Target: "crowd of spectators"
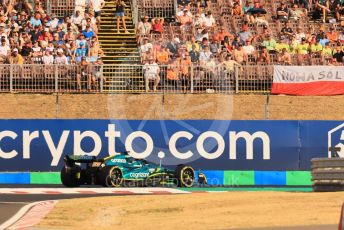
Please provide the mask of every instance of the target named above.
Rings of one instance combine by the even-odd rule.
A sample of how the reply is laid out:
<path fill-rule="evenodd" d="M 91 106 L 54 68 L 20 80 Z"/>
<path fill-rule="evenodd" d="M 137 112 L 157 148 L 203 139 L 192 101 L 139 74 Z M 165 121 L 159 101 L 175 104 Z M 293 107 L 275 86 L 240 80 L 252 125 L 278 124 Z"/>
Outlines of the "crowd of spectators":
<path fill-rule="evenodd" d="M 82 89 L 82 81 L 86 81 L 88 90 L 94 87 L 99 76 L 103 53 L 99 43 L 97 35 L 100 18 L 101 9 L 105 4 L 104 0 L 92 0 L 84 1 L 76 0 L 74 13 L 63 18 L 59 18 L 48 14 L 45 9 L 46 0 L 2 0 L 0 4 L 0 64 L 17 64 L 21 66 L 24 64 L 37 64 L 46 66 L 45 71 L 47 75 L 55 71 L 49 65 L 55 64 L 64 66 L 59 68 L 60 74 L 69 77 L 74 77 L 77 89 Z M 18 73 L 22 78 L 24 75 L 24 69 L 19 68 Z M 36 68 L 31 68 L 30 73 L 35 74 Z M 74 68 L 74 72 L 70 70 Z"/>
<path fill-rule="evenodd" d="M 344 40 L 342 15 L 344 17 L 344 0 L 303 0 L 281 1 L 243 0 L 178 0 L 179 5 L 175 16 L 176 22 L 164 23 L 164 18 L 150 18 L 146 15 L 137 27 L 138 40 L 140 47 L 142 64 L 152 63 L 168 67 L 167 75 L 168 79 L 175 79 L 189 75 L 190 70 L 186 66 L 192 63 L 207 72 L 213 73 L 216 68 L 224 68 L 228 71 L 232 71 L 235 66 L 280 64 L 285 65 L 344 65 L 344 55 L 343 46 Z M 240 25 L 237 32 L 233 27 Z M 274 6 L 266 5 L 274 2 Z M 306 22 L 307 27 L 303 26 Z"/>
<path fill-rule="evenodd" d="M 343 50 L 344 36 L 343 32 L 344 0 L 266 0 L 178 0 L 178 8 L 173 21 L 160 17 L 150 18 L 147 14 L 137 25 L 136 32 L 146 79 L 154 81 L 154 90 L 162 79 L 181 80 L 184 86 L 192 71 L 197 79 L 206 75 L 215 78 L 221 73 L 232 73 L 236 65 L 240 70 L 242 66 L 253 65 L 268 65 L 272 64 L 293 65 L 343 65 L 344 50 Z M 48 14 L 45 10 L 46 0 L 1 0 L 0 5 L 0 63 L 23 64 L 77 64 L 84 67 L 92 64 L 100 65 L 103 54 L 97 37 L 99 24 L 101 20 L 101 8 L 105 4 L 104 0 L 75 0 L 75 10 L 73 14 L 60 18 Z M 125 6 L 124 1 L 113 1 L 116 5 L 117 31 L 121 20 L 125 32 L 127 33 L 122 10 Z M 196 68 L 191 70 L 191 63 Z"/>
<path fill-rule="evenodd" d="M 99 63 L 103 54 L 98 41 L 97 35 L 100 18 L 100 9 L 104 2 L 103 0 L 89 0 L 87 4 L 81 5 L 76 4 L 76 9 L 74 13 L 63 18 L 58 18 L 53 15 L 48 15 L 44 8 L 45 0 L 35 0 L 31 4 L 26 0 L 5 0 L 0 2 L 0 39 L 1 43 L 0 48 L 0 64 L 6 63 L 17 64 L 80 64 L 84 59 L 89 63 Z"/>

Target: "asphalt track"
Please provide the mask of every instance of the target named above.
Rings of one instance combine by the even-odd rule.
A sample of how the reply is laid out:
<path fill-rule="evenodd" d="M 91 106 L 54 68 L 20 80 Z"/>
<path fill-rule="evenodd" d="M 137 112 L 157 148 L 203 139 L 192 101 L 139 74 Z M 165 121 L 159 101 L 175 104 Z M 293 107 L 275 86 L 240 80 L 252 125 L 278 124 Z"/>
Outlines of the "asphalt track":
<path fill-rule="evenodd" d="M 9 219 L 13 216 L 24 206 L 28 204 L 29 203 L 24 202 L 10 203 L 4 203 L 0 202 L 0 225 Z"/>
<path fill-rule="evenodd" d="M 115 194 L 72 194 L 46 195 L 38 194 L 40 195 L 22 195 L 2 194 L 0 197 L 0 225 L 9 219 L 14 215 L 24 206 L 30 203 L 39 201 L 52 200 L 71 199 L 78 198 L 82 198 L 102 196 L 119 196 Z"/>

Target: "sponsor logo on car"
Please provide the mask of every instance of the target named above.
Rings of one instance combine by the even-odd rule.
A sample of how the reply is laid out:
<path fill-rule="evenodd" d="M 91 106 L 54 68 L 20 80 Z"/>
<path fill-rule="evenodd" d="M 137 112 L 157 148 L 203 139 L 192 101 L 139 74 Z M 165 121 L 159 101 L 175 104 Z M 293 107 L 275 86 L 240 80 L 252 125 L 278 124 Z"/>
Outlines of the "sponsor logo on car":
<path fill-rule="evenodd" d="M 149 176 L 149 173 L 130 173 L 130 175 L 129 173 L 130 177 L 137 178 L 144 178 Z"/>
<path fill-rule="evenodd" d="M 116 163 L 126 163 L 127 162 L 126 159 L 117 159 L 115 158 L 111 160 L 111 162 Z"/>

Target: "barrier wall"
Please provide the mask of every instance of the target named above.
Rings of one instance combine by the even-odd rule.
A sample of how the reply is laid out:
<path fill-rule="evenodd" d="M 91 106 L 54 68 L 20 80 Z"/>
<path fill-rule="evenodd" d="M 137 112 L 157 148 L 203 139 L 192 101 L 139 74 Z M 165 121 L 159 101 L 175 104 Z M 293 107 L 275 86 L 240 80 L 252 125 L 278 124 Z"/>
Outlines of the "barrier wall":
<path fill-rule="evenodd" d="M 0 94 L 0 119 L 7 119 L 110 119 L 108 118 L 143 120 L 143 119 L 160 120 L 180 120 L 191 119 L 228 120 L 232 119 L 237 120 L 263 120 L 267 119 L 278 120 L 344 120 L 344 96 L 299 97 L 291 96 L 261 95 L 228 95 L 206 94 L 193 95 L 191 94 L 169 94 L 165 95 L 147 94 L 111 94 L 107 95 L 103 94 L 49 94 L 45 95 L 39 94 L 5 94 Z M 109 108 L 117 108 L 110 111 Z"/>
<path fill-rule="evenodd" d="M 214 185 L 220 185 L 236 187 L 239 186 L 307 186 L 311 185 L 311 173 L 308 171 L 201 171 L 206 174 L 209 184 Z M 8 172 L 4 173 L 0 173 L 0 184 L 61 184 L 60 176 L 60 172 Z"/>
<path fill-rule="evenodd" d="M 160 163 L 158 153 L 163 152 L 165 156 L 162 160 L 164 165 L 172 167 L 180 163 L 189 164 L 198 170 L 204 171 L 212 184 L 239 185 L 310 185 L 310 159 L 316 157 L 327 157 L 329 153 L 327 152 L 328 146 L 341 146 L 344 139 L 343 129 L 344 125 L 341 121 L 273 121 L 185 120 L 19 120 L 0 120 L 0 167 L 1 171 L 21 172 L 32 171 L 18 174 L 8 173 L 0 175 L 0 183 L 39 183 L 43 181 L 53 183 L 59 183 L 58 174 L 54 173 L 32 173 L 33 171 L 42 172 L 58 172 L 63 164 L 63 155 L 73 153 L 95 155 L 101 157 L 128 149 L 134 157 L 146 158 L 149 162 Z"/>

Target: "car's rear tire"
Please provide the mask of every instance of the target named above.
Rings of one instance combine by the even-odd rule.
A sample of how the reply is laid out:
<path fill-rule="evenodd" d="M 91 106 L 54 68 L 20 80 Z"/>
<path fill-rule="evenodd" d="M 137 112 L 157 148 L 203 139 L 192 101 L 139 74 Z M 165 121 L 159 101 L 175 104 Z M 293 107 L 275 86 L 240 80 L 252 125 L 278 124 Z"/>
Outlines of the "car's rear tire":
<path fill-rule="evenodd" d="M 102 170 L 101 177 L 101 181 L 103 186 L 106 187 L 119 187 L 122 185 L 123 181 L 123 175 L 121 169 L 117 166 L 105 166 Z"/>
<path fill-rule="evenodd" d="M 195 178 L 195 174 L 194 169 L 190 166 L 182 165 L 178 165 L 180 166 L 177 166 L 175 174 L 176 174 L 177 179 L 178 187 L 192 187 L 194 184 Z"/>
<path fill-rule="evenodd" d="M 79 187 L 80 185 L 80 174 L 81 170 L 79 166 L 76 165 L 71 167 L 65 166 L 62 168 L 60 176 L 62 184 L 67 187 Z"/>

